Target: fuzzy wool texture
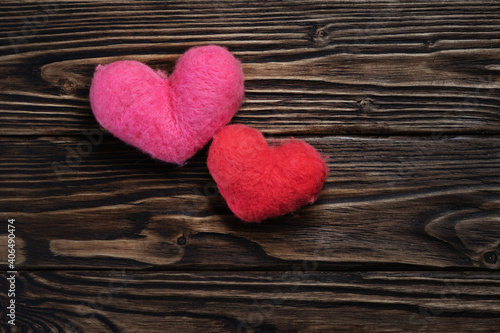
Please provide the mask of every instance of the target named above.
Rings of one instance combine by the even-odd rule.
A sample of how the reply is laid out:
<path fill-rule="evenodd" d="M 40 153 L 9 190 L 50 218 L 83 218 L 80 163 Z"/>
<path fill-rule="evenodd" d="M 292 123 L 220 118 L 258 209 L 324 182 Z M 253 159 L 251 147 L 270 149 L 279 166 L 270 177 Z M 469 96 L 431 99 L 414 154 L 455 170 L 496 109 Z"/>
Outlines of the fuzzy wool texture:
<path fill-rule="evenodd" d="M 190 48 L 177 62 L 174 70 L 170 77 L 160 71 L 156 72 L 146 65 L 136 61 L 119 61 L 103 66 L 98 66 L 94 75 L 90 91 L 90 101 L 93 112 L 98 122 L 116 137 L 162 161 L 182 165 L 205 145 L 219 129 L 228 123 L 241 105 L 244 95 L 244 78 L 240 62 L 225 48 L 213 45 Z"/>
<path fill-rule="evenodd" d="M 275 217 L 296 211 L 301 206 L 312 203 L 316 200 L 323 186 L 328 174 L 328 168 L 323 157 L 310 145 L 302 140 L 290 139 L 277 144 L 269 146 L 261 133 L 257 130 L 244 125 L 236 124 L 226 126 L 215 135 L 209 150 L 207 162 L 208 168 L 228 206 L 235 215 L 245 222 L 260 222 L 265 219 Z"/>

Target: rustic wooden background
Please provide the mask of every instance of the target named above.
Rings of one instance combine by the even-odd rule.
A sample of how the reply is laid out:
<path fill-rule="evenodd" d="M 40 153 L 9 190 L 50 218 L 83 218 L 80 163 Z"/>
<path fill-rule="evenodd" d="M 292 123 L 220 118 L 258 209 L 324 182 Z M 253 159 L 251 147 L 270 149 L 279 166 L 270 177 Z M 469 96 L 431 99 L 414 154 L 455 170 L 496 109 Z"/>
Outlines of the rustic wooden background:
<path fill-rule="evenodd" d="M 5 277 L 7 269 L 7 219 L 16 219 L 16 327 L 6 324 L 7 285 L 2 278 L 2 332 L 495 332 L 500 328 L 500 83 L 500 1 L 329 0 L 239 1 L 67 1 L 4 1 L 0 2 L 0 163 L 1 275 Z M 95 65 L 125 59 L 141 60 L 156 69 L 171 70 L 179 56 L 193 45 L 225 45 L 243 64 L 246 81 L 246 100 L 233 121 L 259 128 L 268 138 L 299 137 L 329 156 L 330 175 L 317 203 L 291 215 L 247 226 L 232 216 L 206 168 L 206 147 L 182 169 L 153 160 L 109 135 L 96 123 L 89 106 L 88 91 Z"/>

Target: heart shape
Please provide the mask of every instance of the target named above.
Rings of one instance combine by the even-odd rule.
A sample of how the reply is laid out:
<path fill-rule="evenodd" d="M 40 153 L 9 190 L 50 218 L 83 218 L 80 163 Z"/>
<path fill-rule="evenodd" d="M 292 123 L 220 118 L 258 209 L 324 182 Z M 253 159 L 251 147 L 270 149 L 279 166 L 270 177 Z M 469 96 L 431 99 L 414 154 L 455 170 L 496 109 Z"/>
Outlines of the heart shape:
<path fill-rule="evenodd" d="M 217 185 L 221 194 L 234 214 L 246 222 L 260 222 L 265 219 L 293 212 L 305 204 L 312 203 L 316 200 L 328 174 L 328 169 L 323 157 L 311 146 L 302 140 L 291 139 L 276 146 L 269 146 L 261 133 L 257 130 L 244 125 L 235 124 L 227 126 L 215 135 L 209 150 L 207 163 L 209 170 Z"/>
<path fill-rule="evenodd" d="M 169 78 L 161 71 L 156 72 L 146 65 L 136 61 L 119 61 L 103 66 L 97 66 L 90 90 L 91 107 L 98 122 L 116 137 L 163 161 L 182 165 L 206 144 L 218 130 L 229 122 L 240 106 L 244 95 L 244 79 L 240 62 L 234 58 L 228 50 L 222 47 L 211 45 L 191 48 L 179 59 L 173 72 Z"/>

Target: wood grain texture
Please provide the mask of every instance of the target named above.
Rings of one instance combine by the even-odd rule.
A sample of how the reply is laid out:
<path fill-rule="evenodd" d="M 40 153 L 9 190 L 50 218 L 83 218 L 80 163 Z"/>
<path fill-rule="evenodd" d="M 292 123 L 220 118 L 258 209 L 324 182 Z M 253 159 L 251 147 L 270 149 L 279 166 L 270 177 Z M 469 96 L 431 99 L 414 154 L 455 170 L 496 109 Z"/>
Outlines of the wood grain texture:
<path fill-rule="evenodd" d="M 206 149 L 181 168 L 157 162 L 117 140 L 95 134 L 87 137 L 64 137 L 10 138 L 0 143 L 3 154 L 1 186 L 4 194 L 0 199 L 1 219 L 16 218 L 16 234 L 26 242 L 24 268 L 51 267 L 168 267 L 172 268 L 279 269 L 302 260 L 313 260 L 337 267 L 400 265 L 404 264 L 440 267 L 471 267 L 500 268 L 500 262 L 486 258 L 500 251 L 500 138 L 448 137 L 422 138 L 400 137 L 337 137 L 303 138 L 329 158 L 330 175 L 317 202 L 300 210 L 296 215 L 289 215 L 257 225 L 246 225 L 234 217 L 219 194 L 206 166 Z"/>
<path fill-rule="evenodd" d="M 275 134 L 348 134 L 427 133 L 438 131 L 475 134 L 500 132 L 500 6 L 497 1 L 363 1 L 188 1 L 156 1 L 107 3 L 102 1 L 32 2 L 2 2 L 0 28 L 4 33 L 0 38 L 0 126 L 3 135 L 73 135 L 97 127 L 88 104 L 88 90 L 96 64 L 126 59 L 143 61 L 155 68 L 171 71 L 177 58 L 189 47 L 214 43 L 228 47 L 243 63 L 246 80 L 246 100 L 235 120 Z"/>
<path fill-rule="evenodd" d="M 407 0 L 135 1 L 106 2 L 101 0 L 21 1 L 0 1 L 0 222 L 16 218 L 16 328 L 7 324 L 7 228 L 0 230 L 0 332 L 496 332 L 500 323 L 500 3 L 496 0 L 411 1 Z M 271 141 L 292 135 L 304 139 L 329 157 L 330 176 L 317 202 L 290 215 L 249 226 L 235 218 L 218 192 L 206 166 L 206 148 L 181 168 L 161 163 L 116 140 L 97 125 L 89 106 L 88 91 L 96 65 L 129 58 L 172 73 L 176 60 L 191 46 L 213 44 L 225 45 L 242 63 L 246 79 L 246 100 L 233 121 L 259 128 Z"/>
<path fill-rule="evenodd" d="M 322 272 L 299 269 L 283 272 L 139 272 L 122 270 L 93 272 L 89 271 L 23 272 L 18 275 L 17 331 L 34 332 L 268 332 L 423 332 L 491 332 L 500 325 L 500 277 L 495 273 L 397 272 Z M 2 327 L 8 332 L 10 327 L 1 322 Z M 5 302 L 5 293 L 0 299 Z"/>

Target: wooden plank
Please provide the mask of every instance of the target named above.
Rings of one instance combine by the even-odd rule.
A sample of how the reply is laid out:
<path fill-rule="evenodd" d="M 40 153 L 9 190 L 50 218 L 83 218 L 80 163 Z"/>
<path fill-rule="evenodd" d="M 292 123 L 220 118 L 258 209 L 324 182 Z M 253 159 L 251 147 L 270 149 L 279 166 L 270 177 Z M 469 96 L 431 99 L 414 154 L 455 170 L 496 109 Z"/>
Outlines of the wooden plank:
<path fill-rule="evenodd" d="M 102 1 L 63 1 L 55 3 L 41 3 L 37 1 L 1 2 L 0 27 L 4 33 L 0 38 L 0 128 L 3 135 L 73 135 L 98 127 L 89 107 L 88 90 L 95 65 L 123 59 L 133 59 L 145 62 L 155 68 L 171 71 L 177 58 L 190 46 L 214 43 L 226 46 L 242 61 L 246 78 L 246 100 L 235 120 L 274 134 L 409 134 L 442 131 L 453 133 L 500 133 L 500 38 L 500 7 L 497 1 L 376 1 L 192 1 L 146 2 L 124 1 L 114 4 Z"/>
<path fill-rule="evenodd" d="M 16 279 L 16 326 L 14 330 L 2 319 L 0 326 L 7 332 L 57 331 L 74 332 L 220 332 L 460 332 L 494 332 L 500 324 L 500 275 L 496 272 L 323 272 L 298 269 L 285 272 L 170 272 L 96 271 L 18 272 Z M 1 302 L 10 300 L 2 289 Z"/>
<path fill-rule="evenodd" d="M 199 153 L 184 167 L 176 167 L 155 161 L 117 140 L 95 134 L 87 137 L 12 137 L 1 140 L 0 220 L 16 219 L 16 237 L 25 244 L 18 249 L 24 255 L 20 268 L 68 268 L 151 267 L 175 269 L 281 269 L 303 260 L 315 260 L 324 267 L 386 267 L 390 265 L 415 265 L 439 267 L 469 267 L 500 268 L 497 257 L 500 234 L 500 138 L 454 137 L 341 137 L 303 138 L 329 157 L 329 178 L 316 204 L 301 209 L 297 214 L 271 220 L 260 225 L 246 225 L 234 217 L 217 191 L 206 166 L 206 149 Z"/>

